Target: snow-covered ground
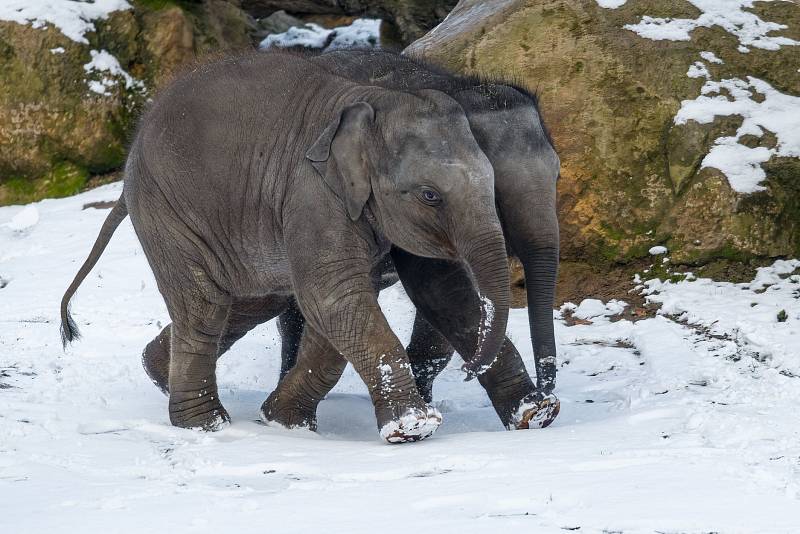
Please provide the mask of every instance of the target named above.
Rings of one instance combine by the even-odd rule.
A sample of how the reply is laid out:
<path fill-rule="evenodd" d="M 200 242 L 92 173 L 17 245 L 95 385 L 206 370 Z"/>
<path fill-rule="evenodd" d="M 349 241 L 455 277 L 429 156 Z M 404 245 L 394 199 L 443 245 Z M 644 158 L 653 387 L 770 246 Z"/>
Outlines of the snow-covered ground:
<path fill-rule="evenodd" d="M 558 320 L 561 414 L 550 429 L 504 432 L 477 381 L 465 383 L 455 363 L 438 379 L 434 392 L 445 423 L 430 440 L 393 447 L 380 442 L 366 389 L 350 369 L 321 408 L 318 434 L 267 427 L 256 423 L 259 406 L 276 383 L 279 365 L 279 340 L 273 323 L 260 327 L 237 344 L 220 362 L 221 395 L 234 420 L 232 426 L 214 435 L 174 428 L 168 425 L 166 400 L 147 379 L 139 363 L 141 349 L 169 319 L 129 222 L 124 222 L 72 305 L 85 338 L 63 353 L 58 336 L 57 314 L 60 296 L 89 251 L 107 209 L 82 209 L 84 203 L 117 199 L 121 185 L 114 184 L 71 198 L 0 209 L 0 533 L 251 532 L 556 532 L 693 533 L 708 532 L 797 533 L 800 527 L 800 278 L 793 273 L 799 262 L 782 262 L 760 272 L 753 285 L 702 281 L 641 284 L 671 315 L 636 321 L 612 321 L 603 314 L 619 311 L 620 304 L 585 303 L 580 307 L 592 323 L 568 327 Z M 413 310 L 397 286 L 382 295 L 383 307 L 400 337 L 408 337 Z M 525 310 L 513 311 L 509 330 L 532 368 Z"/>

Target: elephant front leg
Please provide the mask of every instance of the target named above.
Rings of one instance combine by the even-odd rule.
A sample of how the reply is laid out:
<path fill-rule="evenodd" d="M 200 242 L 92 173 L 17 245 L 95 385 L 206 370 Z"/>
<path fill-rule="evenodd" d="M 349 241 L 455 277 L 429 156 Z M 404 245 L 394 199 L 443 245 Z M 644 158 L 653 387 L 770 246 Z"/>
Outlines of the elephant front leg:
<path fill-rule="evenodd" d="M 464 267 L 457 263 L 418 257 L 396 248 L 392 250 L 392 257 L 405 289 L 418 311 L 429 325 L 442 336 L 464 357 L 469 357 L 475 350 L 480 329 L 479 297 Z M 492 366 L 479 376 L 479 381 L 486 391 L 503 425 L 510 429 L 540 428 L 549 425 L 557 416 L 559 409 L 558 399 L 554 396 L 537 390 L 526 369 L 521 357 L 511 341 L 506 338 Z M 428 374 L 438 373 L 444 366 L 438 369 L 427 369 Z M 435 376 L 431 376 L 426 379 L 432 382 Z M 421 340 L 429 336 L 421 335 Z"/>
<path fill-rule="evenodd" d="M 425 401 L 418 392 L 408 356 L 399 341 L 391 349 L 372 352 L 360 361 L 353 361 L 354 367 L 367 385 L 374 405 L 381 437 L 391 443 L 398 443 L 421 440 L 433 434 L 443 420 L 439 411 Z"/>

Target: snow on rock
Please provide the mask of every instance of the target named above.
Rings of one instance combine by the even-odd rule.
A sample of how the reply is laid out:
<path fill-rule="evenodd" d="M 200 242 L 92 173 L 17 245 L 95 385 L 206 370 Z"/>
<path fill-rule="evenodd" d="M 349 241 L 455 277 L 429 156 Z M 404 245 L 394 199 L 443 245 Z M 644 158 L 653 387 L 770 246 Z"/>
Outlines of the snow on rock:
<path fill-rule="evenodd" d="M 88 44 L 85 33 L 95 31 L 94 20 L 107 18 L 112 12 L 131 9 L 131 5 L 125 0 L 94 0 L 90 1 L 78 0 L 1 0 L 0 5 L 0 20 L 5 20 L 23 24 L 29 24 L 35 28 L 43 28 L 51 24 L 57 27 L 65 36 L 76 42 Z"/>
<path fill-rule="evenodd" d="M 628 0 L 595 0 L 600 7 L 608 9 L 615 9 L 620 7 L 625 4 Z"/>
<path fill-rule="evenodd" d="M 143 82 L 135 79 L 123 69 L 116 58 L 105 50 L 90 50 L 91 61 L 83 66 L 85 72 L 90 75 L 97 73 L 106 73 L 110 76 L 118 76 L 123 78 L 127 89 L 136 88 L 144 88 Z M 109 76 L 102 76 L 101 80 L 87 80 L 90 90 L 101 95 L 105 95 L 109 94 L 109 89 L 116 85 L 117 81 Z"/>
<path fill-rule="evenodd" d="M 793 294 L 800 286 L 797 259 L 762 269 L 750 285 L 700 279 L 694 282 L 647 282 L 650 300 L 661 302 L 664 315 L 635 322 L 599 320 L 573 326 L 556 320 L 559 372 L 556 390 L 562 411 L 551 427 L 539 430 L 505 432 L 478 380 L 465 383 L 456 357 L 434 384 L 434 401 L 446 414 L 436 434 L 422 443 L 392 447 L 381 442 L 367 388 L 350 366 L 319 408 L 317 433 L 257 424 L 260 405 L 278 381 L 281 345 L 274 321 L 254 329 L 218 361 L 220 396 L 232 418 L 232 425 L 214 434 L 170 427 L 166 399 L 148 379 L 140 364 L 142 349 L 170 320 L 129 220 L 124 221 L 73 300 L 73 314 L 85 337 L 62 353 L 58 330 L 59 299 L 88 253 L 109 210 L 83 208 L 85 203 L 118 199 L 122 184 L 111 184 L 74 197 L 0 209 L 0 279 L 0 321 L 0 532 L 178 532 L 297 533 L 322 531 L 369 534 L 400 511 L 436 532 L 558 533 L 562 532 L 796 532 L 800 519 L 798 412 L 800 408 L 800 310 Z M 398 285 L 381 293 L 380 303 L 402 343 L 409 340 L 415 312 Z M 526 309 L 510 311 L 508 330 L 528 369 L 534 369 Z M 38 222 L 21 234 L 7 228 L 24 211 L 38 211 Z"/>
<path fill-rule="evenodd" d="M 703 62 L 697 61 L 690 66 L 687 72 L 687 76 L 691 78 L 697 78 L 701 77 L 710 78 L 711 76 L 707 68 Z"/>
<path fill-rule="evenodd" d="M 690 34 L 695 28 L 719 26 L 736 37 L 740 42 L 740 47 L 750 46 L 770 50 L 776 50 L 783 46 L 800 44 L 800 42 L 786 37 L 768 35 L 772 32 L 787 29 L 786 25 L 773 22 L 765 22 L 755 14 L 744 8 L 752 8 L 755 0 L 687 0 L 702 12 L 696 19 L 666 18 L 643 16 L 639 23 L 624 25 L 626 29 L 630 30 L 645 38 L 656 40 L 670 40 L 687 41 L 691 39 Z"/>
<path fill-rule="evenodd" d="M 356 19 L 349 25 L 330 29 L 326 29 L 314 23 L 308 23 L 303 27 L 293 27 L 282 33 L 268 35 L 258 46 L 263 49 L 274 46 L 283 47 L 303 46 L 309 48 L 324 48 L 328 50 L 352 47 L 369 47 L 376 46 L 379 42 L 380 25 L 381 21 L 377 19 Z"/>
<path fill-rule="evenodd" d="M 655 246 L 651 247 L 648 251 L 650 255 L 662 255 L 667 253 L 668 249 L 664 246 L 658 245 L 660 246 Z"/>
<path fill-rule="evenodd" d="M 704 124 L 712 122 L 716 116 L 740 115 L 744 120 L 734 136 L 720 137 L 703 160 L 701 166 L 717 168 L 725 174 L 732 188 L 739 193 L 751 193 L 765 189 L 761 184 L 766 175 L 760 165 L 774 156 L 787 157 L 800 157 L 800 97 L 781 93 L 766 82 L 748 75 L 747 81 L 738 78 L 724 79 L 720 81 L 708 80 L 702 88 L 700 96 L 693 100 L 684 100 L 674 120 L 679 125 L 691 120 Z M 739 142 L 743 135 L 763 136 L 764 129 L 774 133 L 777 139 L 777 146 L 773 148 L 761 147 L 751 148 Z"/>
<path fill-rule="evenodd" d="M 700 53 L 700 55 L 703 59 L 711 63 L 719 64 L 723 64 L 724 62 L 713 53 L 714 52 L 708 51 L 704 51 Z"/>

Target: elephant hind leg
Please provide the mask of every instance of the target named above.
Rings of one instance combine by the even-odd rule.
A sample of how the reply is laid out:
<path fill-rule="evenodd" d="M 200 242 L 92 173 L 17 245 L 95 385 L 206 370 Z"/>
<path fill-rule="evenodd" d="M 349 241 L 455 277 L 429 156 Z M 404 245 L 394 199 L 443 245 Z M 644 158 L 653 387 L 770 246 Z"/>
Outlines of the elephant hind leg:
<path fill-rule="evenodd" d="M 454 350 L 448 341 L 423 318 L 421 314 L 417 312 L 410 341 L 407 348 L 407 352 L 417 387 L 421 396 L 427 403 L 431 403 L 433 398 L 432 391 L 434 380 L 444 369 L 452 358 Z"/>
<path fill-rule="evenodd" d="M 282 312 L 289 304 L 289 298 L 282 297 L 266 297 L 254 299 L 236 299 L 231 306 L 224 331 L 220 339 L 216 357 L 219 358 L 229 350 L 231 346 L 255 327 L 272 319 Z M 170 354 L 171 324 L 165 327 L 158 336 L 151 341 L 144 349 L 142 357 L 143 366 L 148 376 L 163 393 L 169 395 L 169 376 Z"/>
<path fill-rule="evenodd" d="M 262 405 L 262 419 L 266 422 L 276 422 L 287 428 L 306 427 L 312 430 L 316 430 L 316 412 L 318 404 L 336 384 L 344 371 L 347 361 L 326 339 L 308 324 L 303 331 L 296 363 L 289 369 L 276 388 Z"/>
<path fill-rule="evenodd" d="M 142 354 L 142 364 L 148 376 L 151 380 L 165 395 L 169 395 L 169 376 L 170 352 L 171 324 L 169 324 L 146 346 Z"/>
<path fill-rule="evenodd" d="M 177 308 L 168 300 L 167 304 L 174 321 L 171 327 L 169 373 L 168 381 L 169 393 L 169 409 L 170 421 L 174 426 L 207 430 L 218 430 L 229 422 L 230 418 L 220 401 L 216 381 L 216 364 L 218 348 L 228 317 L 230 306 L 211 302 L 198 296 L 190 297 L 184 296 Z"/>

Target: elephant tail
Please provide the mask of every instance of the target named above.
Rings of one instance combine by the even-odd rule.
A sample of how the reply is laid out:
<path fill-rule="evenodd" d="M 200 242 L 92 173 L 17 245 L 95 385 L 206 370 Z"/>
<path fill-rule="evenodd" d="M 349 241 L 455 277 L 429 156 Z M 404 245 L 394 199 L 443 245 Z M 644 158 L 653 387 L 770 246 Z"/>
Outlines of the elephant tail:
<path fill-rule="evenodd" d="M 80 285 L 99 259 L 117 228 L 124 218 L 129 214 L 125 203 L 124 196 L 120 197 L 104 222 L 99 234 L 88 257 L 83 264 L 62 298 L 60 311 L 61 315 L 61 333 L 62 343 L 65 348 L 71 342 L 79 338 L 80 334 L 76 325 L 70 314 L 69 305 L 70 300 Z"/>

